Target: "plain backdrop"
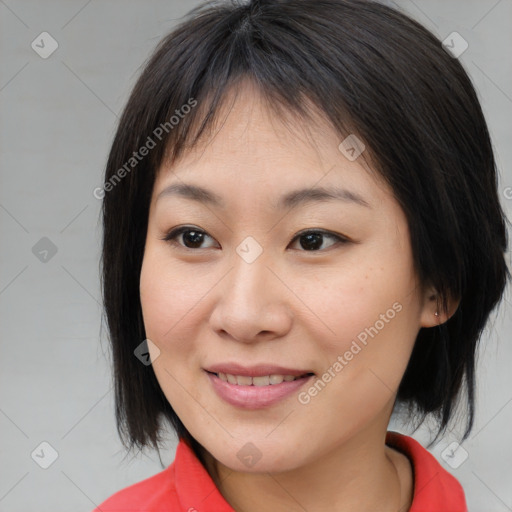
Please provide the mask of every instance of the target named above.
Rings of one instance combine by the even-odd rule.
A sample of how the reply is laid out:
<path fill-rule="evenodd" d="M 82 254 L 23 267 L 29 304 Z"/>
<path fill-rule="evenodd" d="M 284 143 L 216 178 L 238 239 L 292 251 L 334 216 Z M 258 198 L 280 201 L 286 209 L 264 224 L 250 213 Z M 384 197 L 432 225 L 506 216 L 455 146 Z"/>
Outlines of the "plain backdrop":
<path fill-rule="evenodd" d="M 167 0 L 135 1 L 119 0 L 0 0 L 0 97 L 2 112 L 0 119 L 1 160 L 0 211 L 1 240 L 0 301 L 1 370 L 0 377 L 0 512 L 88 512 L 114 492 L 163 470 L 155 453 L 126 458 L 115 430 L 112 385 L 105 333 L 100 331 L 101 315 L 99 268 L 101 229 L 98 223 L 101 203 L 92 194 L 101 183 L 104 167 L 118 117 L 143 63 L 157 43 L 197 1 Z M 512 375 L 511 310 L 508 289 L 505 299 L 485 333 L 478 362 L 477 420 L 472 436 L 462 446 L 465 460 L 456 468 L 445 462 L 442 454 L 460 433 L 452 431 L 430 450 L 464 487 L 471 512 L 504 512 L 512 510 Z M 512 204 L 511 141 L 512 95 L 511 34 L 512 0 L 398 0 L 394 3 L 444 39 L 455 31 L 469 44 L 460 58 L 476 86 L 491 131 L 500 173 L 500 194 L 509 219 Z M 165 466 L 174 458 L 175 438 L 171 432 L 162 454 Z M 414 432 L 414 437 L 424 443 L 429 439 L 426 427 Z M 390 428 L 406 430 L 393 421 Z M 42 57 L 57 45 L 51 56 Z"/>

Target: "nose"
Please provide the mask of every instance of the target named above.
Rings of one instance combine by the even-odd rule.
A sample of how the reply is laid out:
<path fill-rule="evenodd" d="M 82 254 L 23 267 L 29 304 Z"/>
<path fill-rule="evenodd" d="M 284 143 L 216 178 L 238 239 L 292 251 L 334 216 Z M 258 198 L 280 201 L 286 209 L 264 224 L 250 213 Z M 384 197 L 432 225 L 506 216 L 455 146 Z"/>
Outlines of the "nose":
<path fill-rule="evenodd" d="M 290 301 L 291 292 L 283 282 L 283 278 L 273 267 L 272 263 L 262 255 L 251 263 L 247 262 L 236 253 L 233 259 L 233 266 L 221 282 L 217 300 L 210 318 L 211 328 L 220 336 L 244 343 L 252 343 L 263 340 L 268 340 L 284 336 L 291 329 L 292 319 Z"/>

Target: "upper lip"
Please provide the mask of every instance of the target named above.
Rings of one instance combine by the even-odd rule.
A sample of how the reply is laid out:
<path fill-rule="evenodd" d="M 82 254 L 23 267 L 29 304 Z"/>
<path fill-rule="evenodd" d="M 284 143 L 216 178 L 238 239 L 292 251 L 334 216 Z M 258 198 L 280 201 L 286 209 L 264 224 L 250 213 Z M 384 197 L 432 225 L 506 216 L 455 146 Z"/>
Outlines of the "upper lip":
<path fill-rule="evenodd" d="M 262 364 L 246 366 L 236 363 L 220 363 L 206 367 L 205 370 L 212 373 L 223 373 L 232 375 L 258 377 L 258 376 L 277 375 L 284 375 L 301 376 L 312 372 L 308 370 L 295 369 L 287 368 L 270 364 Z"/>

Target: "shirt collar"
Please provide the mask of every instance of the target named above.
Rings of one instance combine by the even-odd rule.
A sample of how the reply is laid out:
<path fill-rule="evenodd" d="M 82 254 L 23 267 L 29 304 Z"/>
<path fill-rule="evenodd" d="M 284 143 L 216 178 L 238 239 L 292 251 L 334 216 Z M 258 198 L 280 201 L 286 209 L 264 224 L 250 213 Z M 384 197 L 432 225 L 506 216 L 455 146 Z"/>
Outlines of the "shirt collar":
<path fill-rule="evenodd" d="M 393 431 L 388 431 L 386 437 L 386 444 L 398 450 L 408 457 L 413 468 L 414 478 L 414 488 L 413 501 L 409 512 L 420 512 L 446 510 L 452 512 L 468 512 L 463 490 L 458 481 L 440 465 L 438 461 L 417 441 L 413 438 Z M 185 439 L 181 439 L 177 447 L 173 468 L 177 494 L 182 510 L 189 512 L 213 511 L 218 512 L 235 512 L 221 494 L 207 471 L 197 457 L 189 443 Z"/>

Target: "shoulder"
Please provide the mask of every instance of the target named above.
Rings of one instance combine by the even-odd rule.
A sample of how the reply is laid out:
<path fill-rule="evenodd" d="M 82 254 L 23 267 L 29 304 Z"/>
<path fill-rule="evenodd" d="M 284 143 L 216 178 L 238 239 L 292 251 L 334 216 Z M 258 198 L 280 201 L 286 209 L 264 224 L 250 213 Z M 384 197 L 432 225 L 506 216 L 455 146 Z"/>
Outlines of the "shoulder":
<path fill-rule="evenodd" d="M 182 438 L 177 446 L 175 458 L 168 468 L 155 475 L 115 493 L 98 506 L 93 512 L 193 512 L 199 509 L 220 512 L 234 512 L 219 492 L 210 476 L 197 457 L 191 447 Z"/>
<path fill-rule="evenodd" d="M 455 477 L 442 467 L 435 457 L 414 438 L 391 431 L 386 435 L 386 444 L 405 455 L 410 461 L 413 473 L 413 481 L 414 485 L 413 498 L 410 512 L 467 512 L 467 506 L 463 489 L 461 485 Z"/>
<path fill-rule="evenodd" d="M 179 510 L 175 479 L 175 461 L 167 467 L 167 468 L 152 476 L 122 489 L 113 494 L 94 509 L 93 512 L 119 512 L 143 510 L 146 512 L 172 512 L 175 510 Z"/>
<path fill-rule="evenodd" d="M 174 462 L 166 469 L 148 478 L 127 487 L 119 491 L 112 495 L 100 504 L 93 512 L 118 512 L 142 510 L 146 512 L 171 512 L 175 510 L 179 510 L 174 475 Z"/>

